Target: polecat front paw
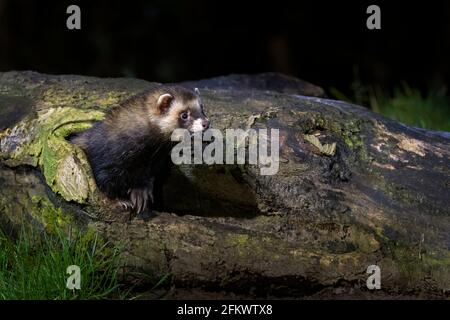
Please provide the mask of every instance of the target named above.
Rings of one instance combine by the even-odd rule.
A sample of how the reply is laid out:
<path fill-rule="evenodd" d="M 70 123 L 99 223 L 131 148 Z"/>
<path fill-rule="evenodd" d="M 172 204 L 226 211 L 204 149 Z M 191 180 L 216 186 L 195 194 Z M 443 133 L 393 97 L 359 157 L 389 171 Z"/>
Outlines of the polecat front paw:
<path fill-rule="evenodd" d="M 118 200 L 118 203 L 121 208 L 126 211 L 131 211 L 133 209 L 133 205 L 130 201 L 124 200 Z"/>
<path fill-rule="evenodd" d="M 148 209 L 150 204 L 153 204 L 153 193 L 151 188 L 135 188 L 130 190 L 130 201 L 132 206 L 132 210 L 138 214 L 139 214 Z"/>

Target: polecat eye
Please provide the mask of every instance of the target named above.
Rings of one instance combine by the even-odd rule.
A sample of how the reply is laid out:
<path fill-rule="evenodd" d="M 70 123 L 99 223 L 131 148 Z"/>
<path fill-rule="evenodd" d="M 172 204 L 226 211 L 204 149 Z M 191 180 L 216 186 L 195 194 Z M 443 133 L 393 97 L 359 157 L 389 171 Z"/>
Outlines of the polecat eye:
<path fill-rule="evenodd" d="M 181 119 L 183 120 L 187 120 L 189 115 L 188 114 L 187 112 L 182 112 L 180 115 Z"/>

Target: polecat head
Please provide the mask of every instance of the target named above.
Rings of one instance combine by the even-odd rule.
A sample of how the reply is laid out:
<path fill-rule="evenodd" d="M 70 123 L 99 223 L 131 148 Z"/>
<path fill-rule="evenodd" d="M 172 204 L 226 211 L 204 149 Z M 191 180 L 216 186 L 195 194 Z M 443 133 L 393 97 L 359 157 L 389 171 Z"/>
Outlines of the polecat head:
<path fill-rule="evenodd" d="M 164 86 L 149 98 L 156 99 L 156 106 L 152 110 L 152 122 L 160 128 L 163 133 L 171 134 L 176 129 L 181 128 L 189 130 L 191 133 L 203 131 L 209 128 L 210 122 L 205 113 L 200 94 L 197 88 L 193 91 L 181 87 L 171 86 Z M 154 102 L 150 104 L 154 105 Z"/>

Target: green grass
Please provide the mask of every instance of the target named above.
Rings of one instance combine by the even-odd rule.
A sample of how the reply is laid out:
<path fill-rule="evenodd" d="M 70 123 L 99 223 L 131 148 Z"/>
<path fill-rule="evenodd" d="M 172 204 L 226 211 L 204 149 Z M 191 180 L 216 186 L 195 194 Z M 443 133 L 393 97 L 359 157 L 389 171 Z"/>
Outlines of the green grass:
<path fill-rule="evenodd" d="M 332 96 L 338 99 L 354 103 L 368 107 L 373 111 L 408 125 L 434 130 L 445 131 L 450 131 L 450 100 L 445 89 L 434 89 L 425 94 L 419 90 L 411 87 L 404 83 L 394 89 L 392 93 L 387 92 L 376 86 L 371 86 L 363 85 L 356 80 L 351 87 L 351 97 L 348 97 L 335 88 L 330 88 L 330 92 Z"/>
<path fill-rule="evenodd" d="M 111 248 L 105 244 L 101 244 L 97 236 L 87 237 L 77 233 L 65 238 L 60 231 L 56 236 L 34 236 L 32 232 L 22 231 L 15 241 L 0 230 L 0 299 L 93 299 L 124 298 L 128 294 L 120 289 L 118 278 L 118 261 L 119 251 Z M 65 272 L 69 265 L 78 265 L 81 270 L 81 290 L 69 290 L 66 286 L 67 279 L 70 275 Z"/>

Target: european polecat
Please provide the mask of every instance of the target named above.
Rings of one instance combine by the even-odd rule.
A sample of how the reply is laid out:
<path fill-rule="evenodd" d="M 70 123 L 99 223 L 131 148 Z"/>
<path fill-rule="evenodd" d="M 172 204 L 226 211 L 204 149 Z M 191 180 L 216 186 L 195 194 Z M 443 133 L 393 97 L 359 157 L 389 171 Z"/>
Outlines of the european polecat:
<path fill-rule="evenodd" d="M 96 123 L 89 129 L 73 137 L 71 141 L 82 148 L 86 153 L 94 174 L 97 185 L 110 199 L 117 199 L 126 209 L 141 213 L 148 209 L 153 202 L 153 187 L 158 175 L 170 160 L 170 151 L 173 145 L 170 138 L 173 131 L 178 128 L 184 128 L 192 132 L 196 132 L 206 130 L 210 123 L 206 116 L 198 90 L 192 91 L 181 87 L 160 85 L 136 96 L 124 102 L 117 107 L 110 110 L 103 121 Z"/>

